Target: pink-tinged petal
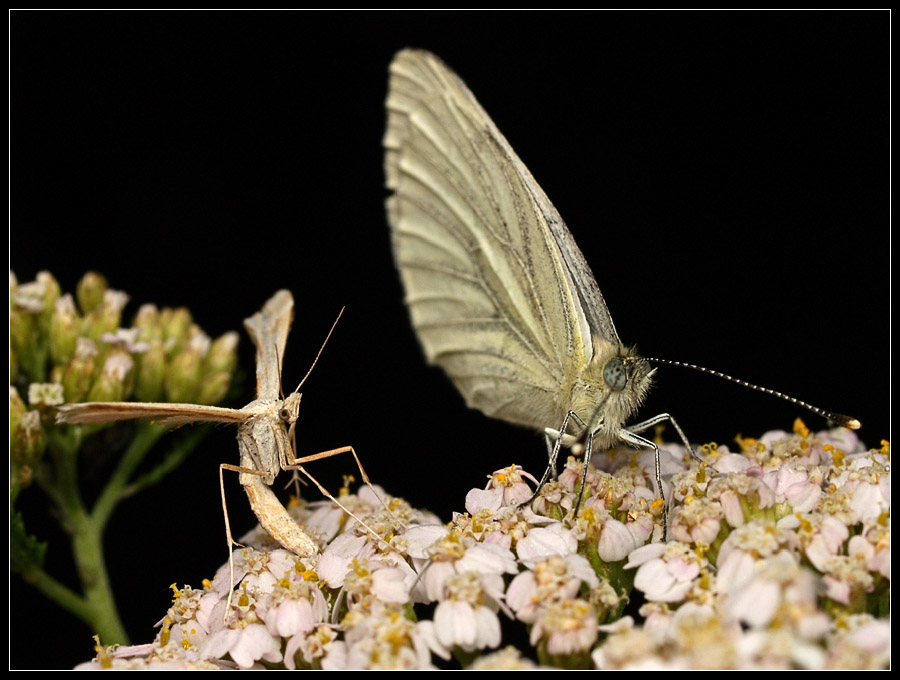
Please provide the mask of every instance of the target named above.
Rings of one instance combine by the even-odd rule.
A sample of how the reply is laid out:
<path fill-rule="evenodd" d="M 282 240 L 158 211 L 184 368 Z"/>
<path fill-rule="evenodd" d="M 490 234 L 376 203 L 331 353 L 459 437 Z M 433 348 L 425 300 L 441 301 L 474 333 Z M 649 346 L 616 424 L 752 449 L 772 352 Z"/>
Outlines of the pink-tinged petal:
<path fill-rule="evenodd" d="M 387 498 L 388 495 L 384 489 L 378 485 L 374 485 L 371 487 L 368 485 L 362 485 L 357 493 L 358 498 L 363 502 L 374 508 L 382 507 L 382 500 Z"/>
<path fill-rule="evenodd" d="M 847 550 L 848 555 L 864 562 L 868 562 L 875 554 L 875 548 L 865 537 L 857 535 L 849 539 Z"/>
<path fill-rule="evenodd" d="M 607 519 L 602 527 L 597 549 L 599 557 L 605 562 L 617 562 L 625 559 L 634 550 L 638 547 L 632 534 L 622 522 L 614 519 Z"/>
<path fill-rule="evenodd" d="M 469 604 L 461 601 L 448 600 L 439 603 L 434 612 L 434 629 L 438 640 L 444 647 L 451 648 L 458 646 L 464 649 L 473 649 L 477 634 L 477 626 L 472 608 Z"/>
<path fill-rule="evenodd" d="M 889 548 L 882 548 L 881 550 L 877 550 L 874 556 L 867 562 L 867 568 L 872 571 L 876 571 L 889 580 L 891 576 L 891 554 Z"/>
<path fill-rule="evenodd" d="M 651 538 L 655 525 L 651 516 L 647 514 L 640 514 L 636 520 L 627 522 L 626 526 L 633 538 L 636 546 L 642 546 Z"/>
<path fill-rule="evenodd" d="M 352 560 L 362 555 L 368 539 L 364 536 L 357 536 L 350 534 L 341 534 L 323 552 L 319 559 L 316 570 L 320 578 L 333 588 L 340 588 L 348 571 Z"/>
<path fill-rule="evenodd" d="M 372 575 L 372 594 L 376 596 L 381 601 L 389 603 L 403 604 L 409 601 L 409 592 L 411 584 L 407 580 L 404 573 L 400 569 L 394 568 L 386 568 L 375 571 Z"/>
<path fill-rule="evenodd" d="M 725 519 L 731 527 L 735 528 L 744 524 L 744 512 L 741 504 L 739 495 L 733 491 L 729 490 L 723 492 L 718 499 L 723 510 Z"/>
<path fill-rule="evenodd" d="M 821 525 L 820 534 L 825 542 L 828 549 L 832 554 L 837 554 L 843 544 L 849 537 L 849 529 L 845 524 L 835 517 L 829 516 L 824 519 Z"/>
<path fill-rule="evenodd" d="M 268 560 L 266 564 L 266 569 L 278 579 L 282 578 L 288 573 L 293 574 L 296 561 L 294 556 L 286 550 L 279 549 L 268 552 Z"/>
<path fill-rule="evenodd" d="M 634 587 L 644 592 L 648 599 L 656 601 L 671 601 L 666 599 L 669 593 L 678 586 L 677 581 L 668 568 L 667 564 L 661 558 L 644 563 L 637 571 L 634 580 Z"/>
<path fill-rule="evenodd" d="M 205 593 L 200 599 L 198 608 L 195 614 L 195 618 L 198 624 L 208 633 L 212 632 L 221 628 L 223 618 L 222 613 L 225 603 L 216 593 Z M 218 617 L 212 617 L 213 609 L 221 603 Z"/>
<path fill-rule="evenodd" d="M 411 557 L 419 559 L 426 559 L 429 557 L 428 550 L 434 543 L 448 535 L 449 531 L 443 525 L 420 525 L 409 528 L 404 534 L 407 544 L 407 552 Z"/>
<path fill-rule="evenodd" d="M 290 637 L 300 633 L 304 633 L 315 628 L 318 622 L 314 616 L 312 607 L 308 600 L 283 600 L 267 618 L 266 623 L 267 629 L 273 634 L 285 637 Z"/>
<path fill-rule="evenodd" d="M 726 605 L 727 612 L 731 619 L 741 621 L 755 628 L 766 626 L 772 619 L 780 604 L 780 587 L 778 583 L 761 579 L 755 579 L 745 587 L 732 594 L 728 599 Z"/>
<path fill-rule="evenodd" d="M 296 665 L 295 656 L 305 639 L 306 635 L 304 634 L 298 634 L 291 637 L 286 644 L 284 655 L 284 659 L 285 667 L 289 670 L 296 670 Z"/>
<path fill-rule="evenodd" d="M 433 653 L 446 660 L 451 659 L 451 650 L 440 642 L 435 631 L 435 626 L 433 621 L 425 619 L 418 622 L 416 629 L 421 638 Z"/>
<path fill-rule="evenodd" d="M 756 575 L 756 561 L 750 554 L 739 550 L 734 550 L 726 555 L 723 560 L 721 553 L 718 562 L 718 569 L 716 581 L 716 589 L 720 592 L 728 593 L 735 592 L 740 589 Z"/>
<path fill-rule="evenodd" d="M 630 553 L 628 561 L 623 568 L 627 569 L 637 567 L 647 562 L 658 558 L 667 552 L 667 545 L 664 543 L 652 543 L 639 547 Z"/>
<path fill-rule="evenodd" d="M 522 614 L 527 616 L 527 618 L 523 618 L 519 616 L 520 620 L 531 622 L 536 604 L 537 590 L 537 584 L 534 572 L 530 571 L 526 571 L 517 575 L 512 581 L 507 589 L 505 600 L 507 604 L 517 615 Z"/>
<path fill-rule="evenodd" d="M 679 557 L 675 557 L 668 561 L 668 569 L 679 581 L 688 581 L 692 580 L 698 576 L 700 572 L 700 565 L 696 562 L 688 562 Z"/>
<path fill-rule="evenodd" d="M 728 453 L 718 458 L 714 463 L 713 468 L 720 473 L 742 472 L 751 467 L 752 463 L 748 458 L 740 454 Z"/>
<path fill-rule="evenodd" d="M 518 483 L 504 488 L 502 503 L 505 506 L 517 506 L 529 500 L 533 494 L 531 487 L 524 483 Z"/>
<path fill-rule="evenodd" d="M 439 600 L 444 597 L 443 589 L 444 583 L 448 578 L 456 573 L 453 565 L 449 562 L 432 562 L 425 571 L 422 579 L 425 589 L 425 595 L 428 602 Z"/>
<path fill-rule="evenodd" d="M 500 622 L 496 614 L 488 608 L 482 605 L 477 607 L 474 612 L 477 629 L 477 648 L 481 649 L 488 648 L 495 648 L 500 644 L 501 636 Z"/>
<path fill-rule="evenodd" d="M 276 640 L 261 624 L 252 624 L 245 627 L 237 643 L 230 651 L 233 660 L 243 668 L 250 668 L 259 658 L 271 662 L 281 661 L 282 657 L 280 646 L 280 641 Z"/>
<path fill-rule="evenodd" d="M 850 584 L 827 575 L 822 578 L 822 580 L 826 587 L 826 597 L 846 605 L 850 604 Z"/>
<path fill-rule="evenodd" d="M 720 530 L 720 523 L 718 519 L 714 518 L 705 518 L 698 524 L 691 528 L 691 538 L 694 543 L 701 544 L 710 545 L 718 535 Z"/>
<path fill-rule="evenodd" d="M 489 489 L 473 489 L 468 492 L 466 496 L 465 505 L 466 511 L 473 515 L 477 514 L 481 510 L 497 511 L 501 507 L 504 490 L 502 486 Z"/>
<path fill-rule="evenodd" d="M 795 512 L 806 513 L 812 511 L 816 506 L 823 493 L 819 486 L 812 483 L 808 483 L 800 485 L 796 485 L 788 489 L 785 495 L 785 499 Z"/>
<path fill-rule="evenodd" d="M 518 566 L 511 551 L 497 544 L 481 543 L 468 548 L 462 557 L 456 561 L 455 566 L 457 572 L 461 573 L 469 571 L 486 574 L 518 573 Z"/>
<path fill-rule="evenodd" d="M 888 499 L 882 496 L 880 485 L 873 484 L 866 482 L 862 482 L 855 489 L 852 494 L 851 503 L 851 507 L 857 515 L 861 521 L 868 523 L 875 522 L 882 513 L 888 511 L 890 507 Z"/>
<path fill-rule="evenodd" d="M 565 559 L 568 574 L 587 584 L 592 587 L 598 585 L 599 581 L 596 573 L 588 560 L 583 555 L 577 554 L 567 555 Z"/>
<path fill-rule="evenodd" d="M 526 536 L 518 541 L 516 547 L 516 552 L 520 560 L 528 564 L 533 564 L 545 560 L 554 555 L 564 556 L 574 553 L 577 549 L 577 540 L 571 532 L 560 523 L 556 523 L 547 527 L 536 527 L 529 530 Z"/>
<path fill-rule="evenodd" d="M 324 658 L 321 663 L 323 670 L 348 670 L 347 648 L 346 643 L 341 640 L 337 640 L 330 645 L 327 654 Z"/>
<path fill-rule="evenodd" d="M 809 543 L 805 548 L 805 554 L 814 567 L 820 571 L 824 571 L 826 562 L 835 554 L 829 548 L 825 539 L 820 535 L 816 535 L 811 538 Z"/>
<path fill-rule="evenodd" d="M 888 654 L 890 650 L 891 636 L 890 620 L 878 619 L 873 620 L 858 627 L 849 634 L 853 641 L 860 649 L 872 654 Z"/>
<path fill-rule="evenodd" d="M 688 526 L 677 521 L 676 521 L 671 524 L 669 533 L 671 538 L 675 540 L 689 545 L 692 541 L 691 533 Z"/>
<path fill-rule="evenodd" d="M 237 629 L 226 628 L 218 631 L 209 636 L 200 646 L 200 653 L 201 659 L 218 659 L 223 657 L 229 653 L 231 649 L 237 642 L 241 634 L 241 630 Z"/>
<path fill-rule="evenodd" d="M 485 537 L 483 542 L 486 544 L 492 544 L 497 545 L 507 550 L 510 550 L 512 545 L 512 535 L 501 531 L 493 531 Z"/>

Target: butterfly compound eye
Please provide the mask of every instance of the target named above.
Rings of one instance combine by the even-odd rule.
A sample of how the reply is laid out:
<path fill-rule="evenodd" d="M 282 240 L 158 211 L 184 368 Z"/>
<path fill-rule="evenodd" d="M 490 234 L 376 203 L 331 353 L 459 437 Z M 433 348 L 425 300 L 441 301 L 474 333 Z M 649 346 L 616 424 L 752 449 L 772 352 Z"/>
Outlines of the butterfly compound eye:
<path fill-rule="evenodd" d="M 625 388 L 627 381 L 627 376 L 625 366 L 623 361 L 616 356 L 607 362 L 603 371 L 603 378 L 612 391 L 620 391 Z"/>

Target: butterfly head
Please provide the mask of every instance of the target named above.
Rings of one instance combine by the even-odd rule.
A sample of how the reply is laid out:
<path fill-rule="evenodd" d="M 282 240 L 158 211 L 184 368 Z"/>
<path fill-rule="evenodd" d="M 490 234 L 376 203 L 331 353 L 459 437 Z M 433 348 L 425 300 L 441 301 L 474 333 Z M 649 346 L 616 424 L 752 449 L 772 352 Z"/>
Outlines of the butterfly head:
<path fill-rule="evenodd" d="M 608 344 L 598 353 L 587 369 L 575 382 L 571 395 L 570 407 L 585 423 L 585 431 L 602 431 L 601 437 L 611 443 L 617 441 L 616 432 L 623 427 L 641 404 L 652 382 L 652 375 L 654 371 L 648 361 L 637 355 L 634 349 Z"/>

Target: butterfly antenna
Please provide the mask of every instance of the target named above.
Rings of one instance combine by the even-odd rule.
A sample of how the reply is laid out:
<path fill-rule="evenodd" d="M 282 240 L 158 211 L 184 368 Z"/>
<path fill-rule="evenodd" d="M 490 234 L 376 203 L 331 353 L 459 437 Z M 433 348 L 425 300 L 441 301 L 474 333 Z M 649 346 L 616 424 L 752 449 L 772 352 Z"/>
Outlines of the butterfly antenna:
<path fill-rule="evenodd" d="M 852 430 L 860 429 L 861 425 L 860 421 L 850 416 L 822 409 L 783 393 L 764 387 L 753 384 L 718 371 L 688 363 L 677 361 L 655 358 L 647 358 L 648 361 L 672 366 L 690 368 L 700 372 L 712 375 L 760 392 L 783 399 L 791 403 L 809 410 L 826 419 Z"/>
<path fill-rule="evenodd" d="M 343 306 L 334 322 L 325 339 L 310 368 L 295 390 L 297 393 L 311 373 L 322 353 L 345 309 Z"/>

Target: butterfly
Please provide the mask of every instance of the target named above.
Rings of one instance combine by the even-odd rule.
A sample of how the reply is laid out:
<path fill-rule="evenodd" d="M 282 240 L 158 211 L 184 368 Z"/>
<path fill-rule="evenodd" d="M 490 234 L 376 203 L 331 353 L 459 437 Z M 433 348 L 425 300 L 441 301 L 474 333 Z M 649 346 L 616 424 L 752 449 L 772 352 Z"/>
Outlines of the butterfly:
<path fill-rule="evenodd" d="M 412 322 L 428 361 L 445 371 L 470 406 L 489 416 L 544 432 L 552 443 L 549 463 L 538 489 L 554 470 L 561 445 L 585 454 L 579 504 L 592 451 L 622 443 L 655 451 L 655 482 L 665 510 L 658 446 L 638 433 L 667 420 L 694 457 L 699 458 L 680 427 L 668 412 L 628 426 L 651 386 L 655 368 L 620 339 L 594 275 L 557 210 L 462 80 L 436 56 L 424 50 L 406 49 L 396 55 L 390 67 L 387 128 L 384 136 L 386 184 L 393 193 L 386 202 L 394 253 Z M 854 429 L 860 425 L 855 419 L 827 412 L 785 395 L 690 364 L 654 359 L 658 362 L 695 368 L 786 399 Z"/>

